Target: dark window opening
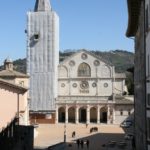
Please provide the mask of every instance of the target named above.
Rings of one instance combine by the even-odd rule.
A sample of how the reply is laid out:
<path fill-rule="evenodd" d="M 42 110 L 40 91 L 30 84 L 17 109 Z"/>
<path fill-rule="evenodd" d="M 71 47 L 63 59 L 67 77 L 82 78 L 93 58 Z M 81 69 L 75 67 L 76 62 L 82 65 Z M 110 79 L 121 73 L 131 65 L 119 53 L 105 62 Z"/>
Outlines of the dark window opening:
<path fill-rule="evenodd" d="M 147 96 L 147 105 L 150 106 L 150 93 L 148 93 Z"/>
<path fill-rule="evenodd" d="M 148 134 L 147 137 L 148 135 L 148 140 L 150 140 L 150 118 L 147 118 L 147 128 Z"/>
<path fill-rule="evenodd" d="M 85 63 L 81 63 L 78 68 L 78 76 L 81 77 L 90 77 L 91 75 L 91 70 L 89 65 Z"/>
<path fill-rule="evenodd" d="M 123 115 L 123 111 L 121 109 L 120 111 L 120 115 L 122 116 Z"/>
<path fill-rule="evenodd" d="M 39 39 L 39 35 L 38 34 L 34 34 L 34 39 L 37 40 Z"/>
<path fill-rule="evenodd" d="M 145 14 L 145 24 L 146 32 L 148 32 L 149 25 L 148 20 L 148 6 L 147 6 Z"/>
<path fill-rule="evenodd" d="M 129 109 L 128 113 L 129 117 L 131 115 L 131 111 Z"/>

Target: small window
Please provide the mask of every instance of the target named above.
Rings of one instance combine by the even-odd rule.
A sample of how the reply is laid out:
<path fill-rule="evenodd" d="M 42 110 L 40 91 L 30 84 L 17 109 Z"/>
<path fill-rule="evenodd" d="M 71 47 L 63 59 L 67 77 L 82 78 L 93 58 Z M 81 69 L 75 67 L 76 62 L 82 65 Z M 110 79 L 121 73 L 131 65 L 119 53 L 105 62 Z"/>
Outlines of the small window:
<path fill-rule="evenodd" d="M 89 65 L 85 63 L 81 63 L 78 68 L 78 76 L 81 77 L 90 77 L 91 75 L 91 70 Z"/>
<path fill-rule="evenodd" d="M 150 118 L 147 118 L 147 132 L 148 130 L 147 135 L 149 142 L 150 140 Z"/>
<path fill-rule="evenodd" d="M 150 106 L 150 93 L 148 93 L 147 96 L 147 104 L 149 108 Z"/>
<path fill-rule="evenodd" d="M 149 27 L 148 18 L 149 20 L 148 13 L 148 6 L 147 6 L 145 14 L 145 27 L 147 33 L 149 29 Z"/>
<path fill-rule="evenodd" d="M 131 114 L 131 111 L 129 109 L 128 111 L 128 116 L 132 115 Z"/>
<path fill-rule="evenodd" d="M 148 60 L 147 64 L 148 66 L 148 78 L 150 75 L 150 67 L 149 69 L 150 65 L 149 56 L 149 54 L 147 58 Z"/>
<path fill-rule="evenodd" d="M 122 117 L 123 113 L 123 110 L 120 110 L 120 114 Z"/>
<path fill-rule="evenodd" d="M 19 85 L 23 87 L 24 85 L 24 81 L 21 81 L 20 80 Z"/>
<path fill-rule="evenodd" d="M 36 42 L 39 38 L 39 34 L 34 34 L 34 39 Z"/>

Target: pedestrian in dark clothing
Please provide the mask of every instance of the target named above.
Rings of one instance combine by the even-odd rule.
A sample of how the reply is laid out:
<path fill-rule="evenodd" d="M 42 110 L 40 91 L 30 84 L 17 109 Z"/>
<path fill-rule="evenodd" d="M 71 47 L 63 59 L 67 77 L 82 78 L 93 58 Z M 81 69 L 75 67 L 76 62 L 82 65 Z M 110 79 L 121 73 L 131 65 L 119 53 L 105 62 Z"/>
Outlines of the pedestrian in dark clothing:
<path fill-rule="evenodd" d="M 88 123 L 86 123 L 86 129 L 88 127 Z"/>
<path fill-rule="evenodd" d="M 86 145 L 87 145 L 87 149 L 89 149 L 89 140 L 87 138 Z"/>
<path fill-rule="evenodd" d="M 76 137 L 75 136 L 75 130 L 72 134 L 72 138 Z"/>
<path fill-rule="evenodd" d="M 84 146 L 84 143 L 82 139 L 81 141 L 81 146 L 82 150 Z"/>
<path fill-rule="evenodd" d="M 135 150 L 135 139 L 133 135 L 132 142 L 132 149 Z"/>
<path fill-rule="evenodd" d="M 79 149 L 80 142 L 79 138 L 77 141 L 77 145 Z"/>

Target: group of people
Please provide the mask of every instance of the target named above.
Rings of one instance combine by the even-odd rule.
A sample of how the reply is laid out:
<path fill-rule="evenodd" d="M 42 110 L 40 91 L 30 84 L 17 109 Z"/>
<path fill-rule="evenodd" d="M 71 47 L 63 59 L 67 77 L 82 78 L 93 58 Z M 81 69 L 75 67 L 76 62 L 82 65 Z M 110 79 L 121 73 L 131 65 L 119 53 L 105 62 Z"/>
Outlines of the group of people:
<path fill-rule="evenodd" d="M 90 133 L 95 132 L 99 131 L 98 130 L 98 127 L 93 127 L 91 128 L 90 129 Z"/>
<path fill-rule="evenodd" d="M 81 148 L 84 148 L 84 142 L 86 145 L 88 150 L 89 148 L 89 140 L 87 139 L 86 141 L 80 140 L 78 138 L 77 143 L 78 149 L 79 149 L 81 145 Z"/>

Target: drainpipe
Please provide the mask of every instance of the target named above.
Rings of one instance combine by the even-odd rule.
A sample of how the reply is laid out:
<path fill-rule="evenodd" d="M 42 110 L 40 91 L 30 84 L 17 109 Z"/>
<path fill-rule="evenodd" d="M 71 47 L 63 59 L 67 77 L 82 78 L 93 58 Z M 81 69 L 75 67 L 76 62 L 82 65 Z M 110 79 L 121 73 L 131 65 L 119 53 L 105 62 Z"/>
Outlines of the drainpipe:
<path fill-rule="evenodd" d="M 19 93 L 17 93 L 17 116 L 18 126 L 19 124 Z"/>
<path fill-rule="evenodd" d="M 144 8 L 143 15 L 144 15 L 143 19 L 144 25 L 143 29 L 144 33 L 144 40 L 143 38 L 144 42 L 144 48 L 143 46 L 144 50 L 144 58 L 145 56 L 144 61 L 145 59 L 144 63 L 145 69 L 144 68 L 145 73 L 144 71 L 145 78 L 144 76 L 145 90 L 145 135 L 146 141 L 145 139 L 146 145 L 146 150 L 148 150 L 148 148 L 147 144 L 148 146 L 147 141 L 147 108 L 146 110 L 147 106 L 146 104 L 147 104 L 146 98 L 147 96 L 147 88 L 146 73 L 146 59 L 147 61 L 146 52 L 146 21 L 145 23 L 146 19 L 145 21 L 146 14 L 145 13 L 146 9 L 145 4 L 145 0 L 141 0 L 143 1 L 143 10 Z"/>

